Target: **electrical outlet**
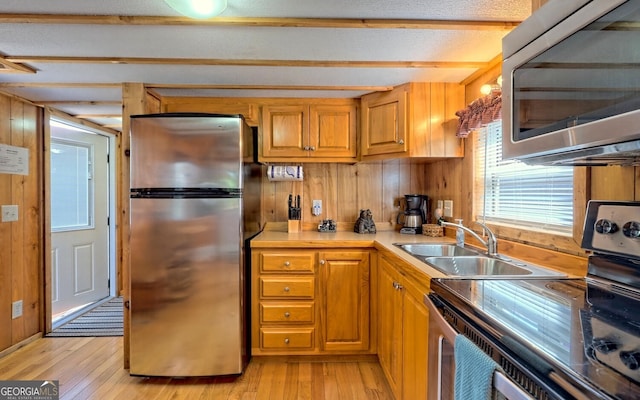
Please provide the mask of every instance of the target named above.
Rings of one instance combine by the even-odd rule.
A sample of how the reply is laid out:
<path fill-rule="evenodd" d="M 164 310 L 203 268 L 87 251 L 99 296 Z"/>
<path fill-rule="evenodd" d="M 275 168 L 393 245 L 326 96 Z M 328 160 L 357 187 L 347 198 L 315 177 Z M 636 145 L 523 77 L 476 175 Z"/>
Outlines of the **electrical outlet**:
<path fill-rule="evenodd" d="M 312 203 L 312 213 L 314 216 L 318 216 L 322 214 L 322 200 L 313 200 Z"/>
<path fill-rule="evenodd" d="M 444 217 L 453 217 L 453 201 L 451 200 L 444 200 L 444 208 L 443 213 Z"/>
<path fill-rule="evenodd" d="M 19 300 L 12 303 L 12 319 L 15 319 L 22 316 L 23 314 L 23 300 Z"/>
<path fill-rule="evenodd" d="M 18 219 L 18 205 L 2 205 L 1 208 L 1 214 L 2 214 L 1 218 L 2 222 L 8 222 L 17 221 Z"/>
<path fill-rule="evenodd" d="M 443 200 L 437 200 L 437 207 L 435 208 L 440 209 L 442 210 L 444 206 L 443 204 Z"/>

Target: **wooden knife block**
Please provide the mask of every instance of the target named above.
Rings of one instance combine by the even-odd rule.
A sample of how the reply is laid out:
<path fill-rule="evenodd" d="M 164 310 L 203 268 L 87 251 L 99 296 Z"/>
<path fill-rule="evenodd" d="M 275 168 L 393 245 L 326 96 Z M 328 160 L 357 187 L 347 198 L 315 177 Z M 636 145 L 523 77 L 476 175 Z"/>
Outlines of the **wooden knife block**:
<path fill-rule="evenodd" d="M 299 233 L 301 230 L 301 221 L 299 220 L 288 220 L 288 232 L 291 233 Z"/>

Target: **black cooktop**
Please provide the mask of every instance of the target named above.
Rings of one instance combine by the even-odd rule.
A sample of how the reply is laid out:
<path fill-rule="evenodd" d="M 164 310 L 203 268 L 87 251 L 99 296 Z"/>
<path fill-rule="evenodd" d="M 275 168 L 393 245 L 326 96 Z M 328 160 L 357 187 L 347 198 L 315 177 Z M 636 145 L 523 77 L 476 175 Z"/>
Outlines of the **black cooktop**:
<path fill-rule="evenodd" d="M 580 388 L 618 399 L 640 399 L 640 297 L 636 291 L 620 286 L 588 278 L 579 279 L 477 280 L 449 279 L 432 279 L 431 288 L 435 293 L 461 311 L 472 320 L 490 328 L 488 333 L 508 349 L 514 341 L 520 345 L 512 348 L 514 353 L 522 353 L 520 346 L 524 346 L 537 358 L 532 363 L 540 370 L 560 374 Z"/>

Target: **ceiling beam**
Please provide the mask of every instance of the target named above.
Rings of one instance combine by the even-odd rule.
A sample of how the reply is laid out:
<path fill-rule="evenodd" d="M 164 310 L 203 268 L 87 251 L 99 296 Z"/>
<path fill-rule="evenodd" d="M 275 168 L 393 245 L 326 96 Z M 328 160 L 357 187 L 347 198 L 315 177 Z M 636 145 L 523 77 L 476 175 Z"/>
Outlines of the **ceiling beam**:
<path fill-rule="evenodd" d="M 520 24 L 521 20 L 498 21 L 419 19 L 361 19 L 339 18 L 300 18 L 244 17 L 219 17 L 207 19 L 192 19 L 184 17 L 156 16 L 87 15 L 71 14 L 34 14 L 0 13 L 0 23 L 47 24 L 82 24 L 105 25 L 171 25 L 216 26 L 269 27 L 315 28 L 360 28 L 383 29 L 419 29 L 442 30 L 511 30 Z"/>
<path fill-rule="evenodd" d="M 174 83 L 170 84 L 158 83 L 145 83 L 145 87 L 153 89 L 170 89 L 219 90 L 231 89 L 236 90 L 305 90 L 348 91 L 387 91 L 394 88 L 391 86 L 322 86 L 300 85 L 241 85 L 219 84 L 184 84 Z M 73 88 L 121 88 L 121 83 L 90 83 L 68 82 L 0 82 L 0 88 L 22 88 L 29 87 L 64 88 L 68 87 Z M 114 101 L 37 101 L 33 101 L 39 104 L 83 104 L 92 105 L 107 104 L 118 105 L 122 102 Z"/>
<path fill-rule="evenodd" d="M 2 87 L 13 88 L 17 87 L 21 88 L 32 87 L 63 88 L 65 87 L 80 88 L 116 88 L 120 89 L 123 85 L 120 83 L 89 83 L 67 82 L 0 82 L 0 88 Z"/>
<path fill-rule="evenodd" d="M 111 119 L 122 118 L 122 114 L 77 114 L 73 115 L 77 118 L 84 119 L 91 119 L 100 118 Z"/>
<path fill-rule="evenodd" d="M 28 66 L 23 65 L 12 62 L 0 56 L 0 72 L 5 73 L 26 73 L 35 74 L 36 70 Z"/>
<path fill-rule="evenodd" d="M 41 101 L 37 103 L 40 105 L 92 105 L 90 106 L 97 105 L 112 105 L 121 106 L 123 101 L 109 101 L 75 100 L 69 100 L 67 101 L 63 100 L 58 101 Z"/>
<path fill-rule="evenodd" d="M 113 64 L 175 65 L 208 66 L 256 66 L 279 67 L 317 67 L 350 68 L 450 68 L 471 69 L 484 68 L 488 62 L 469 61 L 461 62 L 439 61 L 357 61 L 317 60 L 278 60 L 256 59 L 215 59 L 193 58 L 159 58 L 137 57 L 87 57 L 65 56 L 5 56 L 5 60 L 15 63 L 64 63 Z"/>
<path fill-rule="evenodd" d="M 223 90 L 227 89 L 240 90 L 318 90 L 341 91 L 388 91 L 393 89 L 393 86 L 322 86 L 300 85 L 254 85 L 204 84 L 171 84 L 145 83 L 145 87 L 156 89 L 175 89 L 214 90 Z"/>

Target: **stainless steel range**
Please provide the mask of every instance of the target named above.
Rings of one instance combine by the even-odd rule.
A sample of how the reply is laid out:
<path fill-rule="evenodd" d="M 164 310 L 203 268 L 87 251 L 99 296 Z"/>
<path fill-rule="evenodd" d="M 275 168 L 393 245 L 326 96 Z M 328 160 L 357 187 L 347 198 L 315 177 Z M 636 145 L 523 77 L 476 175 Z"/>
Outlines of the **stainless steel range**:
<path fill-rule="evenodd" d="M 435 305 L 438 311 L 455 331 L 463 334 L 473 341 L 499 364 L 509 378 L 535 399 L 640 399 L 640 202 L 591 201 L 588 206 L 582 248 L 593 252 L 589 259 L 587 278 L 573 279 L 434 279 L 431 283 L 432 292 L 425 301 Z"/>

